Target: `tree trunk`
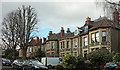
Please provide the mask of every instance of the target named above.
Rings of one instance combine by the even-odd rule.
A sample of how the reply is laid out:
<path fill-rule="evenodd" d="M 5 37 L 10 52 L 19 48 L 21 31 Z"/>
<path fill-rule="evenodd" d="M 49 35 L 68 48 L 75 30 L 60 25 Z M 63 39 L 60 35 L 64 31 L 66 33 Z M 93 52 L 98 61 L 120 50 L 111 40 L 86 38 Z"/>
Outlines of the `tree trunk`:
<path fill-rule="evenodd" d="M 26 49 L 22 49 L 22 57 L 25 61 L 26 57 Z"/>

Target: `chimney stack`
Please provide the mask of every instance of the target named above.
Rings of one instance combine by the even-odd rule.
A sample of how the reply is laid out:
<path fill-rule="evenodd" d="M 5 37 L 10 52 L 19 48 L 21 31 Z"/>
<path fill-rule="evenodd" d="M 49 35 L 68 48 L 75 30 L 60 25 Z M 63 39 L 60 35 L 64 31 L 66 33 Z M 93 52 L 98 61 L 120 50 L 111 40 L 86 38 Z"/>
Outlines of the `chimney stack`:
<path fill-rule="evenodd" d="M 40 42 L 42 43 L 42 38 L 40 38 Z"/>
<path fill-rule="evenodd" d="M 67 27 L 67 33 L 71 32 L 70 31 L 69 27 L 68 29 Z"/>
<path fill-rule="evenodd" d="M 31 38 L 31 42 L 32 41 L 35 39 Z"/>
<path fill-rule="evenodd" d="M 115 10 L 113 14 L 113 18 L 114 24 L 119 24 L 119 13 L 115 7 Z"/>
<path fill-rule="evenodd" d="M 89 18 L 86 18 L 86 22 L 87 24 L 91 24 L 91 18 L 87 17 Z"/>
<path fill-rule="evenodd" d="M 65 36 L 64 35 L 64 30 L 62 26 L 61 28 L 61 37 Z"/>
<path fill-rule="evenodd" d="M 39 37 L 38 38 L 37 36 L 36 41 L 39 42 Z"/>
<path fill-rule="evenodd" d="M 50 32 L 49 30 L 49 36 L 52 36 L 53 35 L 51 30 Z"/>

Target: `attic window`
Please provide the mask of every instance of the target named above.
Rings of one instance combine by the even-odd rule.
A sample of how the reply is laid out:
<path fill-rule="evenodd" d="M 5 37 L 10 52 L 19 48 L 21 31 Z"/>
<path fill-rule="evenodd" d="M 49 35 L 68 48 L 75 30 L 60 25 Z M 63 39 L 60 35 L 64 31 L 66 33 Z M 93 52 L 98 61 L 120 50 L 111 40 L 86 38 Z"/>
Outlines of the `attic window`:
<path fill-rule="evenodd" d="M 88 26 L 86 26 L 85 25 L 84 32 L 87 32 L 88 30 Z"/>

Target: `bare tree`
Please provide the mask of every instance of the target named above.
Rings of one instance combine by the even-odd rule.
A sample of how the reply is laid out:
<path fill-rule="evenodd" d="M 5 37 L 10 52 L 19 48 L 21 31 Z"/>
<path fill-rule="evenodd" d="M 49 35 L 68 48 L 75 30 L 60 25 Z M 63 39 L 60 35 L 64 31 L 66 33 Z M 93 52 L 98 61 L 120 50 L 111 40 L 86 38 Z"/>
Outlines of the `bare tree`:
<path fill-rule="evenodd" d="M 31 8 L 31 6 L 26 6 L 26 8 L 23 4 L 22 8 L 18 8 L 16 11 L 9 13 L 7 17 L 5 19 L 4 17 L 3 23 L 2 34 L 2 38 L 3 36 L 2 40 L 5 46 L 6 46 L 6 45 L 14 50 L 15 50 L 18 45 L 22 51 L 22 56 L 24 60 L 26 58 L 26 54 L 27 48 L 29 45 L 29 40 L 34 36 L 33 32 L 36 31 L 35 25 L 37 24 L 37 14 L 35 12 L 34 8 Z"/>
<path fill-rule="evenodd" d="M 118 10 L 120 13 L 120 2 L 119 0 L 96 0 L 96 3 L 97 7 L 102 7 L 103 11 L 104 11 L 104 15 L 110 18 L 112 18 L 112 14 L 113 14 L 115 8 L 117 8 L 118 9 L 119 7 L 119 10 Z"/>
<path fill-rule="evenodd" d="M 6 18 L 5 17 L 2 23 L 2 39 L 4 47 L 7 46 L 7 48 L 11 48 L 13 52 L 13 58 L 15 58 L 15 53 L 16 47 L 18 44 L 18 34 L 16 30 L 17 17 L 16 19 L 17 15 L 17 13 L 13 11 L 14 12 L 9 13 Z"/>
<path fill-rule="evenodd" d="M 32 34 L 35 30 L 35 26 L 37 23 L 37 14 L 35 12 L 34 8 L 31 8 L 31 6 L 25 7 L 26 6 L 22 6 L 22 8 L 20 8 L 16 11 L 18 11 L 18 20 L 17 27 L 17 31 L 19 35 L 19 42 L 20 48 L 22 51 L 22 56 L 24 60 L 26 58 L 26 54 L 27 48 L 29 45 L 29 41 L 33 36 L 32 35 L 34 34 Z"/>

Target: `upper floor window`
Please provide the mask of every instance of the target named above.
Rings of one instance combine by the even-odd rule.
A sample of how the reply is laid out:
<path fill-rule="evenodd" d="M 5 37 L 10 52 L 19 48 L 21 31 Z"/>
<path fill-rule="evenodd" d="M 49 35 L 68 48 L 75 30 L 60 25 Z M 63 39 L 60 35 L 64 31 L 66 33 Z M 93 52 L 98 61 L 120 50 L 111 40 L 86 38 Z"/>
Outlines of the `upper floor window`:
<path fill-rule="evenodd" d="M 74 40 L 74 48 L 77 48 L 77 40 Z"/>
<path fill-rule="evenodd" d="M 95 41 L 98 42 L 99 42 L 99 32 L 96 32 L 95 35 Z"/>
<path fill-rule="evenodd" d="M 106 41 L 106 31 L 102 31 L 102 41 Z"/>
<path fill-rule="evenodd" d="M 50 46 L 48 42 L 47 45 L 47 49 L 50 49 Z"/>
<path fill-rule="evenodd" d="M 80 36 L 80 46 L 82 46 L 82 38 Z"/>
<path fill-rule="evenodd" d="M 62 42 L 60 42 L 61 48 L 62 50 Z"/>
<path fill-rule="evenodd" d="M 32 52 L 32 48 L 29 48 L 29 52 L 31 53 Z"/>
<path fill-rule="evenodd" d="M 64 42 L 63 40 L 63 42 L 63 49 L 65 45 Z"/>
<path fill-rule="evenodd" d="M 69 48 L 69 41 L 67 41 L 67 48 Z"/>
<path fill-rule="evenodd" d="M 95 37 L 94 39 L 95 35 L 94 33 L 91 33 L 91 43 L 94 43 L 95 41 Z"/>
<path fill-rule="evenodd" d="M 85 25 L 84 32 L 87 32 L 88 30 L 88 26 L 86 26 Z"/>
<path fill-rule="evenodd" d="M 52 49 L 54 49 L 54 42 L 50 43 L 52 44 Z"/>
<path fill-rule="evenodd" d="M 84 45 L 86 48 L 88 44 L 87 43 L 87 37 L 84 37 Z"/>

